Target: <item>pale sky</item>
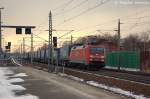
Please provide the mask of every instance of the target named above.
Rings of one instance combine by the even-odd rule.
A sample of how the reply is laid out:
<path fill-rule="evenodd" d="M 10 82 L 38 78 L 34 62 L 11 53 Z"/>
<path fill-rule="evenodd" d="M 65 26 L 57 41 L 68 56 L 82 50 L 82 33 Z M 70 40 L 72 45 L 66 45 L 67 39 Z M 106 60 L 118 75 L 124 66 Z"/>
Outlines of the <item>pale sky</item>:
<path fill-rule="evenodd" d="M 33 32 L 35 34 L 46 39 L 48 39 L 48 31 L 44 31 L 48 29 L 48 15 L 50 10 L 52 11 L 53 23 L 53 29 L 60 30 L 74 30 L 72 33 L 64 37 L 64 39 L 58 39 L 60 46 L 64 40 L 71 40 L 65 38 L 70 38 L 71 34 L 74 38 L 83 36 L 88 35 L 101 34 L 105 32 L 109 32 L 111 34 L 115 34 L 116 32 L 112 30 L 118 29 L 117 28 L 117 21 L 120 17 L 122 23 L 121 28 L 121 36 L 124 37 L 128 35 L 129 34 L 144 31 L 150 30 L 149 26 L 150 24 L 150 0 L 108 0 L 109 1 L 101 5 L 101 1 L 107 1 L 107 0 L 0 0 L 0 7 L 4 7 L 5 8 L 2 12 L 2 19 L 3 25 L 33 25 L 37 27 Z M 3 35 L 5 42 L 11 41 L 12 43 L 13 49 L 18 47 L 18 46 L 22 41 L 22 37 L 31 37 L 29 36 L 23 35 L 19 36 L 15 34 L 15 29 L 3 29 Z M 35 49 L 37 48 L 44 43 L 44 41 L 40 39 L 36 38 L 34 40 Z M 54 36 L 55 36 L 59 37 L 67 32 L 68 31 L 55 31 L 57 32 L 53 32 Z M 30 46 L 30 38 L 26 39 L 26 44 Z M 102 32 L 97 32 L 97 30 L 99 30 Z"/>

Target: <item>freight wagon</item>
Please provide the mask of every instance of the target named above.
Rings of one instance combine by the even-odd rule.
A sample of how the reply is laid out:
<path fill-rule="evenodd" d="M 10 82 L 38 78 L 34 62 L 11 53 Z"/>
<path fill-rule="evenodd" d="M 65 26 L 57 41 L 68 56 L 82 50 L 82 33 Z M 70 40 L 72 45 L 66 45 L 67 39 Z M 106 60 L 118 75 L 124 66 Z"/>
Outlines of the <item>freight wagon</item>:
<path fill-rule="evenodd" d="M 69 61 L 69 57 L 71 49 L 71 46 L 69 45 L 64 45 L 66 46 L 62 46 L 60 49 L 60 64 L 63 66 L 68 66 Z"/>

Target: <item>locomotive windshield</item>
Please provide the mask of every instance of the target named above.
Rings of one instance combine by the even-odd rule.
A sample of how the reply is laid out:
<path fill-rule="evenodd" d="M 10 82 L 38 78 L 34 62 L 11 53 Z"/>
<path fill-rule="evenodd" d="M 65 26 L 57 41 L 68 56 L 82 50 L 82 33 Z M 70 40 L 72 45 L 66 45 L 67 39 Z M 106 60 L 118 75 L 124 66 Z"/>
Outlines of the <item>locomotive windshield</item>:
<path fill-rule="evenodd" d="M 99 54 L 104 53 L 104 48 L 98 48 L 94 47 L 96 48 L 90 48 L 90 53 L 93 54 L 97 54 L 98 53 Z"/>

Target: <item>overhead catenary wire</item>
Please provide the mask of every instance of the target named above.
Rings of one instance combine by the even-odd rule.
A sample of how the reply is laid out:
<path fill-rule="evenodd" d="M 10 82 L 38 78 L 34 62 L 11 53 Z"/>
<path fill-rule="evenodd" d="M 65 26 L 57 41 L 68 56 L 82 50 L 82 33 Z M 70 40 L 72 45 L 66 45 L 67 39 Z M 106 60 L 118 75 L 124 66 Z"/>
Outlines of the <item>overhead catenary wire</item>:
<path fill-rule="evenodd" d="M 150 11 L 150 9 L 146 9 L 132 14 L 130 15 L 124 16 L 121 18 L 122 20 L 125 19 L 126 20 L 131 18 L 127 18 L 134 15 L 135 14 L 139 14 L 144 13 L 148 11 Z M 62 5 L 64 5 L 70 2 L 74 2 L 71 0 L 66 3 Z M 46 21 L 43 22 L 38 26 L 41 27 L 41 25 Z M 143 17 L 138 17 L 141 18 L 147 17 L 149 16 L 145 16 Z M 102 24 L 97 24 L 99 25 L 94 25 L 97 26 Z M 85 0 L 85 1 L 86 1 L 87 0 Z M 81 3 L 82 5 L 82 2 Z M 136 19 L 136 18 L 135 17 L 135 19 Z M 47 19 L 46 20 L 47 22 Z M 42 31 L 42 30 L 41 29 L 41 31 Z M 43 29 L 43 31 L 44 31 L 44 30 Z"/>
<path fill-rule="evenodd" d="M 95 6 L 91 7 L 86 10 L 83 11 L 76 15 L 69 18 L 65 20 L 61 23 L 56 26 L 59 26 L 74 19 L 92 10 L 99 7 L 100 6 L 108 2 L 109 1 L 111 0 L 102 0 L 100 3 Z"/>
<path fill-rule="evenodd" d="M 103 26 L 107 24 L 109 24 L 109 22 L 116 22 L 118 19 L 111 18 L 113 19 L 106 22 L 94 25 L 85 27 L 77 30 L 76 32 L 78 32 L 84 30 L 88 28 L 89 29 L 90 28 L 94 28 L 99 26 Z M 136 15 L 134 14 L 139 14 L 144 13 L 148 11 L 150 11 L 150 8 L 146 9 L 145 9 L 135 13 L 130 14 L 125 16 L 121 16 L 120 19 L 124 21 L 125 20 L 127 20 L 131 18 L 129 17 Z M 149 16 L 144 16 L 141 18 L 147 17 Z M 140 18 L 140 17 L 139 16 L 139 18 Z"/>
<path fill-rule="evenodd" d="M 139 17 L 134 18 L 136 17 L 132 18 L 128 18 L 129 21 L 129 19 L 134 20 L 146 18 L 149 18 L 150 16 L 150 15 L 148 15 Z"/>
<path fill-rule="evenodd" d="M 131 14 L 132 15 L 124 16 L 121 19 L 123 19 L 123 20 L 128 20 L 128 19 L 131 19 L 130 16 L 133 16 L 134 15 L 134 13 Z M 136 14 L 140 14 L 143 13 L 144 11 L 149 11 L 150 9 L 147 9 L 139 12 L 136 12 Z M 108 22 L 107 23 L 104 23 L 104 24 L 102 23 L 102 24 L 93 25 L 94 28 L 96 26 L 97 27 L 97 26 L 102 26 L 102 25 L 108 24 Z M 112 22 L 117 21 L 118 19 L 112 20 Z M 83 28 L 86 29 L 86 28 L 92 28 L 92 26 L 89 26 L 89 27 Z M 142 17 L 138 17 L 133 19 L 137 19 Z M 81 29 L 78 29 L 77 31 L 81 30 Z M 68 34 L 66 33 L 66 34 Z M 145 16 L 146 17 L 146 16 Z M 147 16 L 148 17 L 148 16 Z M 129 17 L 129 18 L 128 17 Z M 69 19 L 69 18 L 68 18 Z M 72 20 L 72 19 L 71 19 Z"/>
<path fill-rule="evenodd" d="M 150 11 L 150 8 L 146 9 L 145 9 L 131 14 L 126 16 L 122 16 L 120 19 L 124 20 L 131 19 L 129 18 L 135 15 L 138 15 L 144 13 L 148 11 Z"/>
<path fill-rule="evenodd" d="M 83 1 L 78 4 L 67 10 L 64 10 L 64 11 L 60 13 L 57 13 L 53 16 L 56 16 L 67 13 L 77 8 L 78 8 L 87 2 L 89 0 L 85 0 Z"/>
<path fill-rule="evenodd" d="M 70 1 L 66 2 L 59 6 L 51 10 L 55 11 L 54 10 L 62 9 L 63 7 L 63 9 L 74 1 L 75 0 L 68 0 Z"/>
<path fill-rule="evenodd" d="M 49 41 L 35 34 L 32 34 L 35 36 L 45 41 L 46 42 L 47 42 Z"/>
<path fill-rule="evenodd" d="M 57 38 L 59 39 L 69 34 L 75 30 L 72 30 L 59 37 Z"/>

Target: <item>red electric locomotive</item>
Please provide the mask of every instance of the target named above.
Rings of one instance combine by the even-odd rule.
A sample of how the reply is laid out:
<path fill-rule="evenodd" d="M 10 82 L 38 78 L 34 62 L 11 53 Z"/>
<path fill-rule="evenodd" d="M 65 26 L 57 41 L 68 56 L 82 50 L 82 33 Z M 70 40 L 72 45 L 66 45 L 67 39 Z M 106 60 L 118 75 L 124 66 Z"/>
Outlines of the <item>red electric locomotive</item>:
<path fill-rule="evenodd" d="M 105 60 L 105 56 L 104 58 L 105 54 L 105 50 L 104 46 L 98 45 L 84 45 L 80 46 L 75 46 L 71 48 L 71 50 L 69 58 L 69 62 L 72 64 L 83 64 L 80 66 L 84 66 L 83 65 L 87 67 L 88 68 L 101 68 L 103 67 L 105 63 L 104 64 Z"/>

